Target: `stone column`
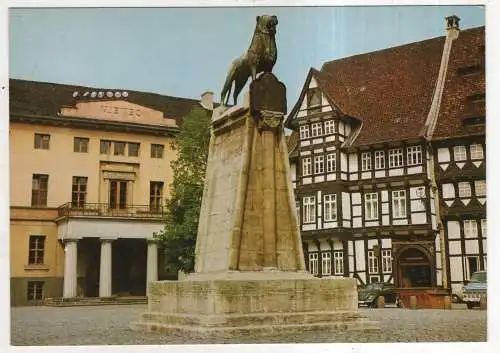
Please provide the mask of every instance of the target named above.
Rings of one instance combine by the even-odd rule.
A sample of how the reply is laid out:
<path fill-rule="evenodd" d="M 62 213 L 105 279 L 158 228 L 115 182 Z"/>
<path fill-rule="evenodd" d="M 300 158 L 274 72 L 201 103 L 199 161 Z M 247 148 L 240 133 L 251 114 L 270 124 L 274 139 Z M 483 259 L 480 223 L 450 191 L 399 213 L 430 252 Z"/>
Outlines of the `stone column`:
<path fill-rule="evenodd" d="M 65 252 L 64 275 L 63 294 L 63 298 L 71 298 L 76 297 L 77 293 L 77 239 L 66 239 L 65 242 L 65 246 L 64 250 Z"/>
<path fill-rule="evenodd" d="M 105 239 L 101 239 L 100 269 L 99 288 L 99 297 L 110 297 L 112 294 L 112 243 L 113 239 Z"/>
<path fill-rule="evenodd" d="M 158 254 L 157 241 L 148 239 L 147 242 L 147 288 L 150 282 L 157 281 L 158 279 Z"/>

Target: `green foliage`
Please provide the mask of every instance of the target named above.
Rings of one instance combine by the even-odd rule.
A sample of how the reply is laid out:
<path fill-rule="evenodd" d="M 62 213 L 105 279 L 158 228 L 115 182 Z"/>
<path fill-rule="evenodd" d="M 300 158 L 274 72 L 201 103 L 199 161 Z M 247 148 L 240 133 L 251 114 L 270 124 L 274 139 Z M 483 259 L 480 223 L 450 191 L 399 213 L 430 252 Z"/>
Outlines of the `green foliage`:
<path fill-rule="evenodd" d="M 198 225 L 208 153 L 208 148 L 210 136 L 210 119 L 209 112 L 201 108 L 195 108 L 183 119 L 179 133 L 175 140 L 174 145 L 178 155 L 176 160 L 171 163 L 173 171 L 173 179 L 170 196 L 166 202 L 166 214 L 164 220 L 165 225 L 163 230 L 154 236 L 163 243 L 166 270 L 170 273 L 179 271 L 192 272 L 194 268 L 194 255 Z"/>

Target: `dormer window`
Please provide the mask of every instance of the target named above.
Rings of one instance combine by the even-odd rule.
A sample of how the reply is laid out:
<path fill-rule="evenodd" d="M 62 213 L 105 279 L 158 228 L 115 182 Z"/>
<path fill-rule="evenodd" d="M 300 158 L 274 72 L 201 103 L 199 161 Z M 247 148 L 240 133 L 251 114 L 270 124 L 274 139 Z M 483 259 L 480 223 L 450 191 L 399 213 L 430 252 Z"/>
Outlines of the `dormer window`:
<path fill-rule="evenodd" d="M 478 103 L 485 102 L 485 93 L 481 93 L 477 94 L 474 94 L 467 97 L 467 101 L 471 103 Z"/>
<path fill-rule="evenodd" d="M 481 116 L 477 117 L 468 117 L 463 119 L 462 121 L 464 126 L 480 125 L 484 125 L 485 123 L 485 118 L 484 116 Z"/>
<path fill-rule="evenodd" d="M 320 89 L 316 87 L 317 88 L 312 88 L 308 90 L 307 99 L 308 97 L 308 108 L 310 113 L 316 113 L 321 112 L 321 104 L 322 106 L 321 98 L 322 94 Z"/>

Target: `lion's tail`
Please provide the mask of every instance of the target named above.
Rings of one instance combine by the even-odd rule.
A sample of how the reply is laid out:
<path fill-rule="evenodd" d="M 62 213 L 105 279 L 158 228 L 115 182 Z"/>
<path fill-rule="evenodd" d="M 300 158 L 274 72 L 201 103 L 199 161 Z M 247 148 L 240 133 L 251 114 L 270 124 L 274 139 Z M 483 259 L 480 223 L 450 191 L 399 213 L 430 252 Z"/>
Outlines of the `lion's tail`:
<path fill-rule="evenodd" d="M 240 66 L 241 58 L 238 58 L 233 61 L 228 72 L 223 88 L 221 92 L 221 104 L 227 105 L 227 104 L 229 100 L 232 88 L 232 84 L 235 79 L 236 75 L 236 72 L 239 66 Z"/>

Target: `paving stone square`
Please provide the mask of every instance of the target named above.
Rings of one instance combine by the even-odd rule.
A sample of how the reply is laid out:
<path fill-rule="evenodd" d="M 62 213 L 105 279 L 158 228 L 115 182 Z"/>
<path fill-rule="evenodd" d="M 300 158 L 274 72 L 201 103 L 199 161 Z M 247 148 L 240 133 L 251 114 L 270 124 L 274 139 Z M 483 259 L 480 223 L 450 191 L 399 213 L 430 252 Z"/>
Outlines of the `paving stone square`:
<path fill-rule="evenodd" d="M 380 322 L 380 331 L 356 331 L 332 333 L 318 332 L 309 332 L 298 335 L 271 337 L 260 339 L 249 337 L 239 337 L 221 340 L 188 340 L 177 335 L 163 336 L 158 334 L 131 331 L 129 323 L 138 319 L 141 313 L 146 312 L 146 305 L 108 305 L 110 306 L 74 307 L 16 307 L 11 309 L 11 345 L 18 346 L 71 345 L 152 345 L 161 344 L 256 343 L 368 343 L 391 342 L 483 342 L 487 340 L 487 312 L 478 310 L 433 310 L 429 309 L 411 310 L 395 308 L 377 309 L 360 309 L 369 319 Z"/>

